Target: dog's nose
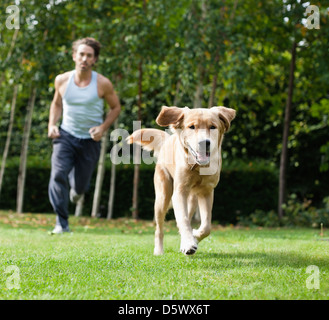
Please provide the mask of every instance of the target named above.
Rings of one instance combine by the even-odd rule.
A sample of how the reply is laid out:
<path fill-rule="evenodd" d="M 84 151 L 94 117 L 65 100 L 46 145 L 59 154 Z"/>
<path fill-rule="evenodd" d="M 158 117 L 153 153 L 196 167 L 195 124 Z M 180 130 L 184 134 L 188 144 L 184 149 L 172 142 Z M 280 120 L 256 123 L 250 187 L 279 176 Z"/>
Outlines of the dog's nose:
<path fill-rule="evenodd" d="M 209 139 L 204 139 L 206 140 L 203 140 L 199 142 L 199 146 L 202 148 L 209 149 L 210 147 L 210 143 L 211 143 Z"/>

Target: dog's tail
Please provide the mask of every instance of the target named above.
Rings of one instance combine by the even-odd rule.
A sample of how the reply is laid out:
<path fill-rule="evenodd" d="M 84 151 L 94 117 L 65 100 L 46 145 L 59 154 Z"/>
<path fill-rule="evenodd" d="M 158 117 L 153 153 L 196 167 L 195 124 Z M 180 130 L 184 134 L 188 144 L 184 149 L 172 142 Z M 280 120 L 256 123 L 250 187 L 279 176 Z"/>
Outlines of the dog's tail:
<path fill-rule="evenodd" d="M 126 140 L 128 144 L 136 143 L 137 144 L 141 145 L 145 150 L 150 151 L 154 151 L 154 155 L 156 158 L 158 154 L 166 139 L 170 137 L 170 135 L 164 131 L 156 129 L 139 129 L 141 130 L 136 130 L 132 135 L 128 136 Z"/>

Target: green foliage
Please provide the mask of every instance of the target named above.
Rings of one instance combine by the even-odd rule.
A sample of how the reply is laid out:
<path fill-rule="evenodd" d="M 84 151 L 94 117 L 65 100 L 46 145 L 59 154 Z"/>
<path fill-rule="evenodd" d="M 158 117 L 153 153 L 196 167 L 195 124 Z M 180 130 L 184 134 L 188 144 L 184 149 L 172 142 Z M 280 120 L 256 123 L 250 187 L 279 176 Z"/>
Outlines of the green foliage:
<path fill-rule="evenodd" d="M 215 190 L 215 196 L 213 208 L 213 220 L 222 224 L 231 223 L 236 223 L 238 217 L 247 216 L 256 209 L 271 210 L 276 207 L 277 181 L 277 173 L 274 167 L 263 161 L 244 163 L 239 160 L 232 163 L 226 163 L 222 170 L 220 183 Z M 52 212 L 48 197 L 48 185 L 50 174 L 50 159 L 36 157 L 29 159 L 27 170 L 26 185 L 24 199 L 24 211 L 29 212 Z M 116 183 L 113 218 L 130 217 L 131 213 L 132 186 L 134 168 L 132 164 L 121 164 L 116 167 Z M 140 168 L 139 200 L 139 218 L 152 220 L 154 215 L 153 207 L 155 195 L 153 182 L 154 166 L 142 164 Z M 0 207 L 15 210 L 17 176 L 19 163 L 19 159 L 11 159 L 7 166 L 3 190 L 0 199 Z M 107 162 L 100 204 L 99 216 L 106 217 L 107 213 L 111 163 Z M 96 172 L 94 174 L 89 191 L 86 195 L 83 212 L 84 216 L 90 216 L 92 205 Z M 174 219 L 173 214 L 170 210 L 167 219 Z M 70 205 L 70 213 L 74 214 L 74 206 Z"/>
<path fill-rule="evenodd" d="M 323 156 L 322 157 L 321 162 L 320 171 L 324 172 L 329 170 L 329 143 L 328 141 L 325 145 L 321 146 L 320 151 Z"/>
<path fill-rule="evenodd" d="M 321 29 L 306 29 L 304 21 L 307 2 L 285 1 L 277 0 L 261 2 L 256 0 L 239 1 L 153 0 L 112 0 L 56 1 L 19 1 L 20 17 L 20 28 L 17 33 L 6 28 L 5 23 L 7 16 L 4 9 L 0 14 L 0 155 L 4 147 L 8 128 L 13 85 L 20 84 L 9 157 L 19 156 L 27 104 L 32 84 L 38 87 L 29 148 L 29 157 L 50 158 L 51 144 L 47 137 L 47 127 L 49 108 L 54 92 L 54 80 L 56 75 L 72 69 L 71 46 L 73 41 L 80 37 L 91 36 L 97 38 L 102 44 L 101 55 L 96 67 L 97 71 L 110 78 L 120 97 L 122 108 L 118 126 L 132 132 L 132 122 L 137 120 L 139 67 L 141 62 L 143 74 L 141 114 L 143 127 L 156 127 L 155 119 L 162 105 L 193 106 L 197 84 L 202 84 L 202 106 L 207 108 L 211 93 L 215 84 L 214 105 L 224 105 L 237 109 L 237 116 L 225 138 L 224 158 L 230 162 L 237 158 L 247 163 L 252 159 L 264 159 L 278 166 L 281 150 L 282 132 L 289 74 L 290 52 L 293 41 L 298 42 L 292 116 L 289 139 L 288 189 L 300 198 L 309 197 L 316 205 L 327 194 L 329 159 L 328 130 L 328 85 L 329 77 L 328 52 L 329 30 L 327 9 L 329 5 L 328 0 L 316 4 L 320 10 Z M 276 184 L 272 181 L 268 193 L 273 192 L 270 202 L 273 207 Z M 7 177 L 12 185 L 7 187 L 15 190 L 16 178 Z M 12 5 L 14 1 L 4 0 L 1 7 Z M 244 186 L 246 190 L 258 181 L 254 180 Z M 249 211 L 251 207 L 247 206 L 236 210 Z M 247 196 L 242 190 L 238 192 L 240 197 Z"/>
<path fill-rule="evenodd" d="M 257 210 L 248 217 L 243 217 L 239 219 L 239 224 L 244 225 L 250 225 L 268 227 L 275 227 L 284 226 L 291 227 L 295 226 L 300 227 L 309 227 L 318 228 L 322 225 L 328 228 L 329 224 L 329 197 L 325 197 L 323 200 L 323 206 L 319 208 L 311 206 L 312 202 L 306 199 L 303 201 L 298 200 L 296 194 L 291 194 L 286 204 L 284 204 L 284 216 L 280 221 L 277 214 L 277 213 L 273 211 L 266 212 L 262 210 Z"/>

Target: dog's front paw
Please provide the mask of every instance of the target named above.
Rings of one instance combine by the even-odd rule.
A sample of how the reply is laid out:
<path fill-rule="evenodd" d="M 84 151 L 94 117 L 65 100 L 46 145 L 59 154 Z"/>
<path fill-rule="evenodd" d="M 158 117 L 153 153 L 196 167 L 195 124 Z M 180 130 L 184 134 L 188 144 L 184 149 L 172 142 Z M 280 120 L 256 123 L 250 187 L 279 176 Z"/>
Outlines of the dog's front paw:
<path fill-rule="evenodd" d="M 164 252 L 163 248 L 159 248 L 155 247 L 154 250 L 154 255 L 157 256 L 165 254 L 164 253 Z"/>
<path fill-rule="evenodd" d="M 186 255 L 192 255 L 196 253 L 198 246 L 198 245 L 196 241 L 184 242 L 182 241 L 180 249 L 180 251 Z"/>

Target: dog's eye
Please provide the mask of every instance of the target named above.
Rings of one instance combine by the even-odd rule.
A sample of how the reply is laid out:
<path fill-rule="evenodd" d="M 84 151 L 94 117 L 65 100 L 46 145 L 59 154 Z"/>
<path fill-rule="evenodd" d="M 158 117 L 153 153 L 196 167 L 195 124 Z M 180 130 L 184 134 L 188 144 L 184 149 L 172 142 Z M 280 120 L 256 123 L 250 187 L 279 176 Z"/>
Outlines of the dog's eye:
<path fill-rule="evenodd" d="M 196 128 L 194 127 L 196 126 L 193 125 L 189 126 L 189 128 L 190 129 L 194 130 Z"/>
<path fill-rule="evenodd" d="M 218 129 L 214 126 L 211 126 L 210 128 L 211 130 L 216 129 Z"/>

